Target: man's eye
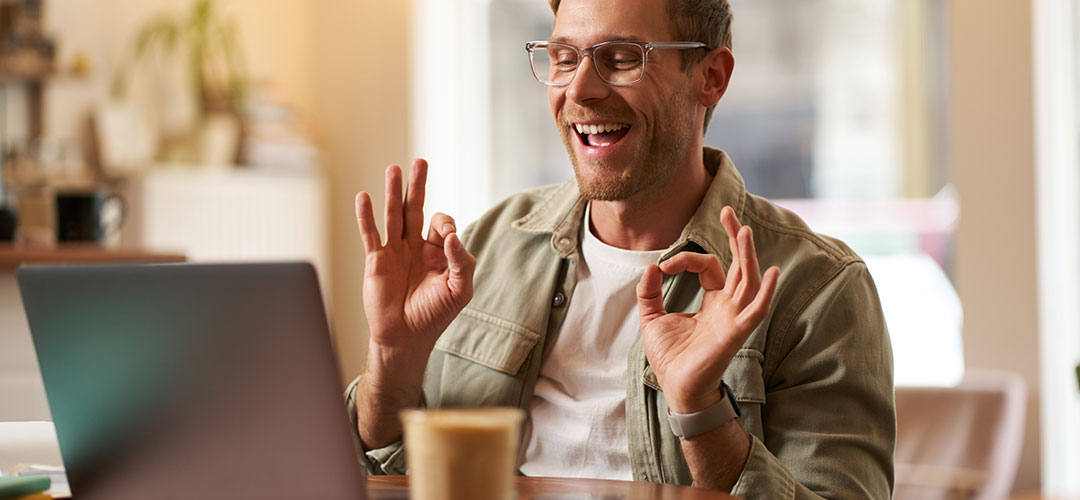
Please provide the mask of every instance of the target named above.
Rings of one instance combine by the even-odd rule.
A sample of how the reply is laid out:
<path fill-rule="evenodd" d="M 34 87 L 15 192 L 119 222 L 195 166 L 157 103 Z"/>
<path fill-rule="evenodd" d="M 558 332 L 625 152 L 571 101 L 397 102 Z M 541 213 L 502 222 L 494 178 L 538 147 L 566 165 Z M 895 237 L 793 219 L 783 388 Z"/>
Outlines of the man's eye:
<path fill-rule="evenodd" d="M 639 52 L 640 51 L 620 48 L 609 51 L 601 58 L 606 66 L 612 70 L 619 71 L 633 70 L 640 66 L 641 62 L 641 56 Z"/>
<path fill-rule="evenodd" d="M 578 60 L 576 54 L 565 50 L 563 51 L 558 51 L 550 54 L 553 67 L 560 70 L 571 69 L 577 66 Z"/>
<path fill-rule="evenodd" d="M 617 55 L 607 59 L 606 63 L 608 67 L 614 70 L 630 70 L 635 69 L 640 66 L 641 61 L 639 57 L 627 55 L 623 56 Z"/>

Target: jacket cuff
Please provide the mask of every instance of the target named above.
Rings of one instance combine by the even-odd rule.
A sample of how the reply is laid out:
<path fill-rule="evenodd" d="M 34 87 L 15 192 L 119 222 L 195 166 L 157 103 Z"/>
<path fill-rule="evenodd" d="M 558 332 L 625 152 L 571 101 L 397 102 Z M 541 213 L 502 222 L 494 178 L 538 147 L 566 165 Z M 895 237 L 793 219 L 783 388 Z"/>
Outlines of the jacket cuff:
<path fill-rule="evenodd" d="M 765 446 L 754 434 L 748 433 L 748 438 L 751 444 L 751 449 L 743 470 L 739 477 L 730 494 L 742 498 L 766 498 L 782 500 L 795 499 L 796 487 L 796 481 L 787 469 Z"/>
<path fill-rule="evenodd" d="M 359 436 L 358 423 L 355 395 L 360 378 L 359 376 L 350 383 L 345 392 L 346 407 L 355 447 L 359 454 L 359 461 L 367 475 L 406 475 L 406 461 L 403 440 L 399 440 L 387 446 L 371 450 L 364 450 Z M 422 400 L 421 405 L 425 405 Z"/>
<path fill-rule="evenodd" d="M 365 452 L 365 459 L 361 462 L 366 462 L 365 467 L 369 475 L 404 475 L 407 473 L 404 443 L 400 440 L 385 447 L 372 450 Z"/>

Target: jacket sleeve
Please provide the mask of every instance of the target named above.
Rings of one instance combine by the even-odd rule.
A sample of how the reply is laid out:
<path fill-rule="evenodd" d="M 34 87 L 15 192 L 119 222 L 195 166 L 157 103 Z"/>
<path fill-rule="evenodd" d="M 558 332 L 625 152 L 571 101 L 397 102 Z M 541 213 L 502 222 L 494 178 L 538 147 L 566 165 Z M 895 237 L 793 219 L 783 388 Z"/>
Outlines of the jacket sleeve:
<path fill-rule="evenodd" d="M 731 493 L 741 498 L 800 499 L 889 499 L 893 486 L 893 454 L 896 436 L 891 345 L 875 286 L 864 264 L 857 260 L 844 266 L 816 290 L 806 290 L 806 301 L 792 303 L 793 311 L 776 311 L 774 333 L 767 347 L 774 352 L 765 366 L 766 400 L 761 419 L 761 437 L 751 435 L 751 451 L 742 473 Z"/>
<path fill-rule="evenodd" d="M 356 377 L 348 386 L 345 393 L 347 412 L 350 422 L 355 446 L 358 451 L 362 451 L 359 460 L 368 475 L 406 475 L 406 461 L 403 441 L 399 440 L 384 447 L 371 450 L 364 450 L 361 444 L 358 428 L 358 421 L 355 396 L 360 377 Z"/>

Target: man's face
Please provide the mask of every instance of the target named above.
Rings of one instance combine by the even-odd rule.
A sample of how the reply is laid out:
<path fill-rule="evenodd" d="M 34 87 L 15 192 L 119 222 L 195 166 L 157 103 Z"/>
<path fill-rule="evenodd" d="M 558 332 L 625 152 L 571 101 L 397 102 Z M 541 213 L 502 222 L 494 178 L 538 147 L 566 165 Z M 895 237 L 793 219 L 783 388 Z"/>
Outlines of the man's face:
<path fill-rule="evenodd" d="M 656 50 L 649 54 L 643 80 L 629 86 L 611 86 L 599 78 L 589 57 L 582 61 L 570 85 L 549 87 L 549 100 L 557 126 L 571 158 L 581 193 L 586 199 L 607 200 L 625 200 L 675 175 L 673 165 L 680 160 L 693 134 L 698 133 L 696 107 L 691 78 L 682 68 L 680 50 Z M 584 48 L 609 40 L 673 41 L 664 0 L 563 0 L 559 8 L 551 40 L 569 43 Z M 595 126 L 615 130 L 605 133 L 579 132 L 579 128 Z"/>

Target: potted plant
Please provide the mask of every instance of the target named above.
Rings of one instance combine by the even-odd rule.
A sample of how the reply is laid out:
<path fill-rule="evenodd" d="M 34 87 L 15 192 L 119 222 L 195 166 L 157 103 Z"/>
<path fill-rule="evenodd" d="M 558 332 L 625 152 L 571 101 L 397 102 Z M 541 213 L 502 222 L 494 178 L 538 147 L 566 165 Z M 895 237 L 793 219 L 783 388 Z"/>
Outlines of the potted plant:
<path fill-rule="evenodd" d="M 149 20 L 135 35 L 132 46 L 131 62 L 121 66 L 113 79 L 113 97 L 122 97 L 126 92 L 128 65 L 138 63 L 152 56 L 168 58 L 183 58 L 197 115 L 196 130 L 181 142 L 188 142 L 179 149 L 197 150 L 198 160 L 204 163 L 223 164 L 235 163 L 240 138 L 247 84 L 235 20 L 223 18 L 214 0 L 195 0 L 185 14 L 163 13 Z M 165 156 L 185 156 L 166 153 Z"/>

